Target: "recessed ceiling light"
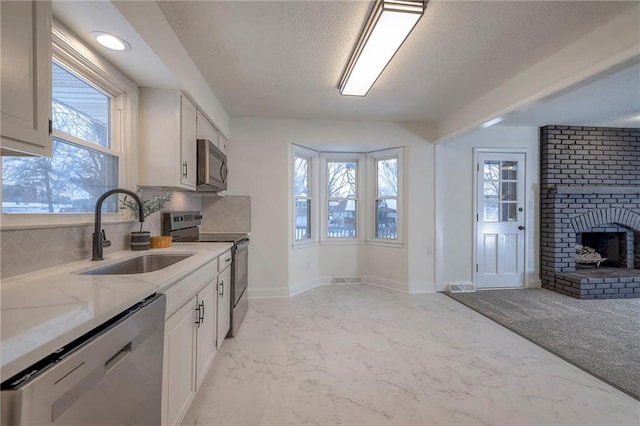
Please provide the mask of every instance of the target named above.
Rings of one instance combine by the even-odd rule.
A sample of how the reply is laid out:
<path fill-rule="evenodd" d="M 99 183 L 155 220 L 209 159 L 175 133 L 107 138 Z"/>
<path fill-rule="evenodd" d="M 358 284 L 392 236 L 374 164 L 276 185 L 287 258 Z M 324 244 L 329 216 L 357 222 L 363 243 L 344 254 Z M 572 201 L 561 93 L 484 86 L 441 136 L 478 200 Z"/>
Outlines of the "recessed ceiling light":
<path fill-rule="evenodd" d="M 493 119 L 486 122 L 481 125 L 482 128 L 487 128 L 504 121 L 504 117 L 497 117 Z"/>
<path fill-rule="evenodd" d="M 91 34 L 99 44 L 111 50 L 120 51 L 131 51 L 131 46 L 128 42 L 121 38 L 112 34 L 104 32 L 100 32 L 92 32 Z"/>

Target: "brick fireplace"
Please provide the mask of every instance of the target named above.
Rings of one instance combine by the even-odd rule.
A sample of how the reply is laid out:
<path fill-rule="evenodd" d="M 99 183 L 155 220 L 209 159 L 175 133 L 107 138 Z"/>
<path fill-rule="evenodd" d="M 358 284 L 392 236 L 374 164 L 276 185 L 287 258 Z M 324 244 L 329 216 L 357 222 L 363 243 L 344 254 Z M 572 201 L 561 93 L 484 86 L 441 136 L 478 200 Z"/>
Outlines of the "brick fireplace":
<path fill-rule="evenodd" d="M 561 126 L 546 126 L 541 129 L 541 205 L 540 226 L 541 278 L 543 287 L 570 296 L 583 299 L 640 297 L 640 129 Z M 608 259 L 599 265 L 576 263 L 576 244 L 589 246 Z"/>

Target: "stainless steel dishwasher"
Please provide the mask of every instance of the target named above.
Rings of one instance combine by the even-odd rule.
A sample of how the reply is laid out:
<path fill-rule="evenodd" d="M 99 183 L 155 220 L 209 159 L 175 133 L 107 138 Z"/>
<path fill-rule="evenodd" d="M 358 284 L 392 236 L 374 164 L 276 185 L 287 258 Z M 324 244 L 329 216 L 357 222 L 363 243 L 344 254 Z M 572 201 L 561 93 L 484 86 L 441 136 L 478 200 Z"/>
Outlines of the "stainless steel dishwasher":
<path fill-rule="evenodd" d="M 164 295 L 156 294 L 140 302 L 88 333 L 65 346 L 2 384 L 0 424 L 5 425 L 159 425 L 161 420 L 161 405 L 164 323 L 166 299 Z"/>

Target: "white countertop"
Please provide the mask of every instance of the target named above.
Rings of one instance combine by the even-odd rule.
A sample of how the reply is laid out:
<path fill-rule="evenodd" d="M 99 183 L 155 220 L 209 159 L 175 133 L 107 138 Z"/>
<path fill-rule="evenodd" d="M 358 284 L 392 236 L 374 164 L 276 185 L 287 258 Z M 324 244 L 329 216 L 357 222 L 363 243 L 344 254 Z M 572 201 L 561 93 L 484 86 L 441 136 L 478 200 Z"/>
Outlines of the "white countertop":
<path fill-rule="evenodd" d="M 0 311 L 1 331 L 0 338 L 1 382 L 7 379 L 138 302 L 153 293 L 165 291 L 184 277 L 232 247 L 232 243 L 174 243 L 173 247 L 140 251 L 123 251 L 106 254 L 104 261 L 94 262 L 88 260 L 75 262 L 5 279 L 0 283 Z M 119 275 L 77 275 L 83 272 L 121 260 L 156 253 L 170 254 L 175 253 L 194 253 L 191 257 L 158 271 L 141 274 Z"/>

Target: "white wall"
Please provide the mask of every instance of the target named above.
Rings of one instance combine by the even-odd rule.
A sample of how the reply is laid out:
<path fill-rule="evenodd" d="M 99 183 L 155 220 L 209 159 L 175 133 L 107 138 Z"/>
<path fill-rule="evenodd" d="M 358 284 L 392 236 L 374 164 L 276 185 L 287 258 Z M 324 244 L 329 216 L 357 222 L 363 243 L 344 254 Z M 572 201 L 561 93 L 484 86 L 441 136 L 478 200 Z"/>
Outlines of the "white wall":
<path fill-rule="evenodd" d="M 434 147 L 416 130 L 404 125 L 395 123 L 306 120 L 288 120 L 246 118 L 231 120 L 232 138 L 229 145 L 229 159 L 230 169 L 228 194 L 252 196 L 252 239 L 250 269 L 250 297 L 286 296 L 315 283 L 323 282 L 334 276 L 362 276 L 382 285 L 397 287 L 404 290 L 434 291 L 434 256 L 427 254 L 427 247 L 434 244 Z M 301 249 L 291 247 L 290 205 L 291 143 L 327 151 L 346 146 L 352 151 L 364 151 L 401 146 L 406 146 L 405 183 L 408 195 L 405 199 L 405 245 L 399 248 L 362 245 L 347 246 L 325 245 Z"/>
<path fill-rule="evenodd" d="M 538 179 L 539 173 L 538 152 L 539 132 L 537 128 L 525 127 L 507 127 L 496 126 L 486 129 L 481 129 L 443 144 L 436 145 L 437 213 L 438 228 L 437 233 L 438 246 L 437 273 L 436 282 L 438 291 L 444 290 L 447 283 L 467 283 L 473 281 L 473 148 L 527 148 L 526 195 L 527 202 L 526 237 L 526 285 L 530 287 L 539 286 L 538 271 L 537 213 L 538 209 Z"/>

